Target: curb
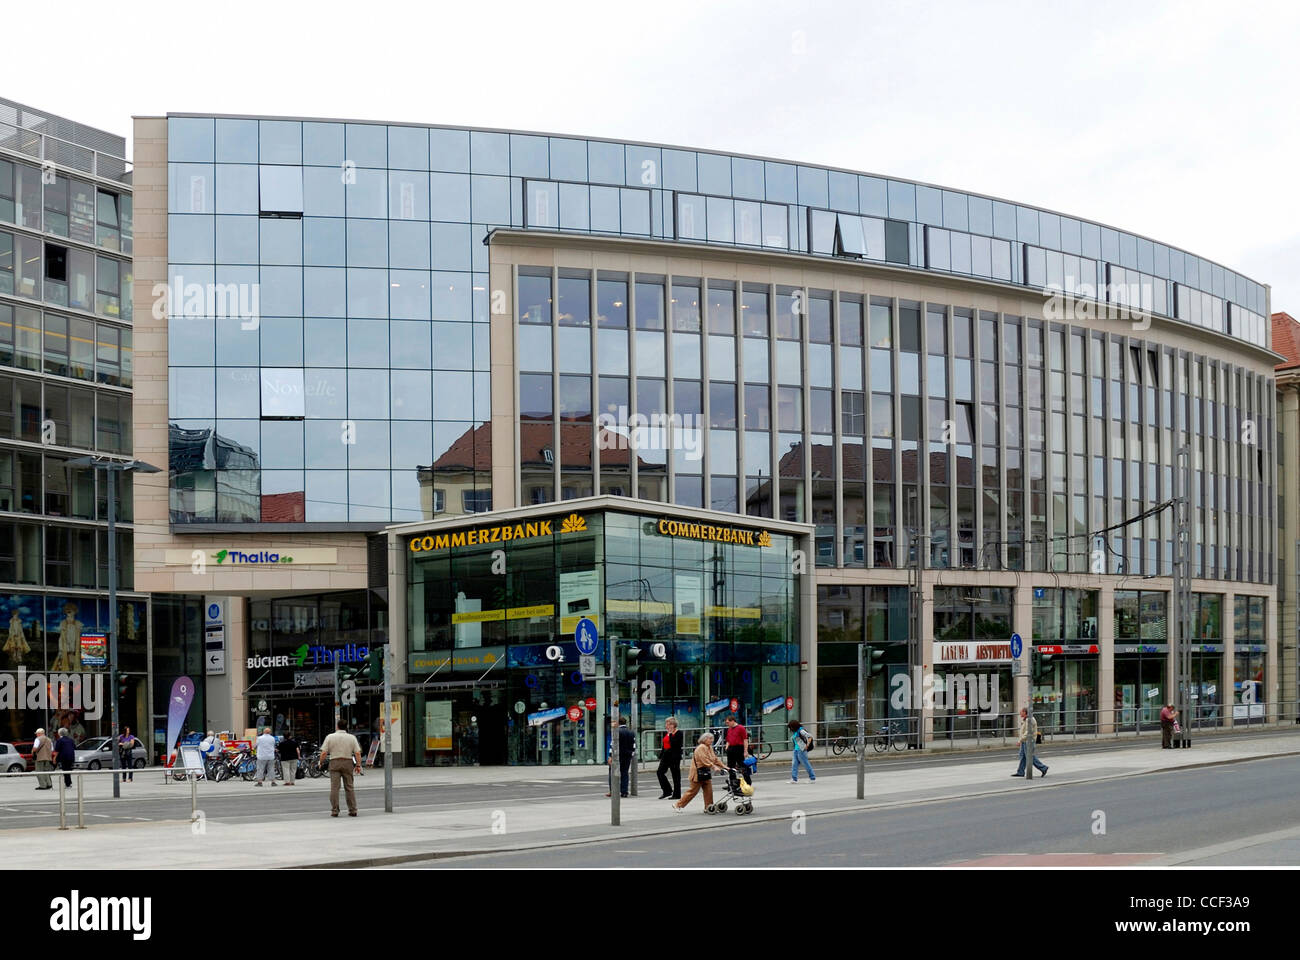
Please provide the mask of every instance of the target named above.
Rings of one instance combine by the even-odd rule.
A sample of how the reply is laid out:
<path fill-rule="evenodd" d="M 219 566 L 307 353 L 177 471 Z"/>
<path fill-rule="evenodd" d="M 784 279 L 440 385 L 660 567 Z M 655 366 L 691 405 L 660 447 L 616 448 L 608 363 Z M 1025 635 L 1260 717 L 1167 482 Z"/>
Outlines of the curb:
<path fill-rule="evenodd" d="M 689 831 L 733 827 L 755 822 L 786 822 L 789 816 L 750 816 L 731 821 L 723 820 L 694 825 L 678 823 L 673 829 L 661 828 L 636 830 L 612 836 L 590 837 L 540 842 L 511 847 L 458 851 L 432 851 L 362 859 L 332 861 L 298 865 L 280 869 L 358 869 L 387 866 L 415 862 L 497 854 L 507 854 L 667 835 L 674 835 Z M 1059 780 L 1044 789 L 1049 789 L 1259 761 L 1300 756 L 1299 750 L 1247 757 L 1239 757 L 1126 773 L 1072 780 Z M 1020 786 L 1009 787 L 938 797 L 888 801 L 806 812 L 807 818 L 850 814 L 924 804 L 930 804 L 1002 795 L 1016 792 Z"/>

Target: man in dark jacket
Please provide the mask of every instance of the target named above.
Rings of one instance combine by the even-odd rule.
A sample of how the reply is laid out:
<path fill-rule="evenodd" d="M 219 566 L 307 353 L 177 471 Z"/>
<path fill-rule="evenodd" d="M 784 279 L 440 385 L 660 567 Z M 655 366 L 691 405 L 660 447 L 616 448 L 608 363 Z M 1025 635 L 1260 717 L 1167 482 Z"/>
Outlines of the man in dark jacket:
<path fill-rule="evenodd" d="M 620 715 L 618 726 L 615 732 L 617 736 L 619 772 L 620 796 L 629 797 L 629 784 L 631 767 L 635 751 L 635 735 L 628 726 L 626 718 Z M 613 758 L 613 750 L 611 749 L 610 763 L 612 768 Z M 612 787 L 613 772 L 611 768 L 611 789 Z"/>
<path fill-rule="evenodd" d="M 679 729 L 675 718 L 670 717 L 665 721 L 666 732 L 662 742 L 657 776 L 663 792 L 660 799 L 671 798 L 681 800 L 680 772 L 683 750 L 684 735 Z M 668 775 L 671 774 L 672 782 L 670 787 Z"/>
<path fill-rule="evenodd" d="M 65 771 L 70 771 L 74 768 L 76 746 L 75 742 L 70 738 L 66 727 L 61 727 L 58 731 L 59 736 L 54 745 L 54 753 L 57 767 Z M 65 772 L 64 777 L 65 787 L 72 787 L 72 778 Z"/>

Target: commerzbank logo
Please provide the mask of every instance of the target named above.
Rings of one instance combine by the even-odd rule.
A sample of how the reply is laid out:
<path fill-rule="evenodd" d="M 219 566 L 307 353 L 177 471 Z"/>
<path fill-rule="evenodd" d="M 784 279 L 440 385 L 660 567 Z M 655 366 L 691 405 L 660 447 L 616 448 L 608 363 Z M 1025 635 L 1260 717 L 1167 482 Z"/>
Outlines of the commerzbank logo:
<path fill-rule="evenodd" d="M 246 552 L 234 550 L 223 549 L 212 553 L 212 558 L 219 565 L 224 565 L 228 559 L 232 565 L 247 564 L 284 564 L 293 562 L 293 557 L 274 551 L 264 551 Z"/>

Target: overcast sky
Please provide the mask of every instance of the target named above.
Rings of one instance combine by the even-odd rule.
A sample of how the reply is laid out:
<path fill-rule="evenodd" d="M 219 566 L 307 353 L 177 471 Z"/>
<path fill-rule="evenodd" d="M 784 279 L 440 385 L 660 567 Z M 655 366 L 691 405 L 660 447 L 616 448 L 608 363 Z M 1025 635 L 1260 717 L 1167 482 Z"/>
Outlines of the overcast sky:
<path fill-rule="evenodd" d="M 649 2 L 549 3 L 233 0 L 210 4 L 152 0 L 112 4 L 71 0 L 53 9 L 35 3 L 9 6 L 0 95 L 130 137 L 131 116 L 200 111 L 477 125 L 652 141 L 818 163 L 926 181 L 1042 206 L 1136 232 L 1189 250 L 1272 285 L 1272 308 L 1300 315 L 1300 193 L 1295 186 L 1300 147 L 1296 54 L 1300 4 L 1241 2 L 860 2 Z"/>

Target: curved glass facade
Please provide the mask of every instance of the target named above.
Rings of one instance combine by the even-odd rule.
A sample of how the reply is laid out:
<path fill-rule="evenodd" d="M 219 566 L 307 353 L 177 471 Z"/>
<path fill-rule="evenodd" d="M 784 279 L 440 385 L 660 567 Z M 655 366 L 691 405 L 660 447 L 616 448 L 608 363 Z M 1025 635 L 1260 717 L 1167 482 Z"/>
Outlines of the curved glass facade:
<path fill-rule="evenodd" d="M 490 508 L 487 234 L 496 228 L 599 234 L 800 254 L 973 278 L 1095 302 L 1110 311 L 1146 311 L 1266 346 L 1267 290 L 1252 280 L 1184 251 L 1103 226 L 1030 207 L 916 183 L 792 163 L 648 145 L 497 131 L 306 120 L 173 116 L 168 120 L 169 407 L 175 441 L 171 482 L 173 523 L 385 523 Z M 896 427 L 899 444 L 918 444 L 938 413 L 940 357 L 976 362 L 929 341 L 925 353 L 900 348 L 900 397 L 910 397 Z M 776 509 L 772 471 L 748 472 L 759 447 L 736 436 L 736 482 L 684 478 L 679 487 L 690 499 L 728 509 Z M 973 550 L 971 494 L 953 489 L 938 511 L 956 518 L 933 549 L 956 566 Z M 695 400 L 689 389 L 676 393 L 645 352 L 633 377 L 645 381 L 643 406 Z M 874 493 L 853 516 L 847 549 L 854 563 L 876 554 L 876 538 L 861 533 Z M 793 422 L 806 412 L 771 379 L 767 401 L 775 419 Z M 807 396 L 810 435 L 832 437 L 826 393 Z M 691 367 L 693 320 L 674 318 L 673 347 Z M 561 419 L 587 415 L 578 380 L 566 380 Z M 822 348 L 799 357 L 791 346 L 773 351 L 784 372 L 797 362 L 825 364 Z M 765 403 L 748 379 L 736 382 L 736 412 Z M 437 470 L 456 472 L 453 497 L 431 495 L 429 478 Z M 1046 509 L 1023 521 L 1028 532 L 1078 512 L 1069 498 L 1049 522 Z M 926 358 L 926 394 L 911 391 L 912 356 Z M 735 358 L 749 370 L 761 367 L 758 345 L 745 340 Z M 721 461 L 731 461 L 732 443 L 722 432 L 711 438 Z M 908 449 L 893 469 L 916 473 L 920 460 Z M 560 326 L 579 328 L 590 321 L 564 310 Z M 958 362 L 951 387 L 962 390 L 967 364 Z M 809 344 L 866 349 L 828 337 Z M 859 419 L 876 419 L 864 390 Z M 948 469 L 958 489 L 966 485 L 955 461 Z M 827 442 L 809 438 L 805 461 Z M 742 312 L 747 291 L 730 291 Z M 605 401 L 622 398 L 611 379 Z M 780 311 L 779 292 L 769 291 L 772 311 Z M 637 326 L 635 341 L 656 330 Z M 720 389 L 719 411 L 732 402 Z M 959 431 L 966 411 L 953 409 Z"/>
<path fill-rule="evenodd" d="M 640 498 L 817 524 L 817 565 L 870 568 L 904 568 L 913 538 L 923 538 L 924 567 L 1170 576 L 1173 560 L 1172 498 L 1177 449 L 1189 444 L 1191 455 L 1193 577 L 1272 582 L 1274 395 L 1271 379 L 1228 359 L 1172 349 L 1155 340 L 956 305 L 874 296 L 868 293 L 691 277 L 519 266 L 517 307 L 521 490 L 527 504 L 635 489 Z M 646 421 L 635 448 L 620 431 Z M 604 309 L 627 300 L 627 311 Z"/>

